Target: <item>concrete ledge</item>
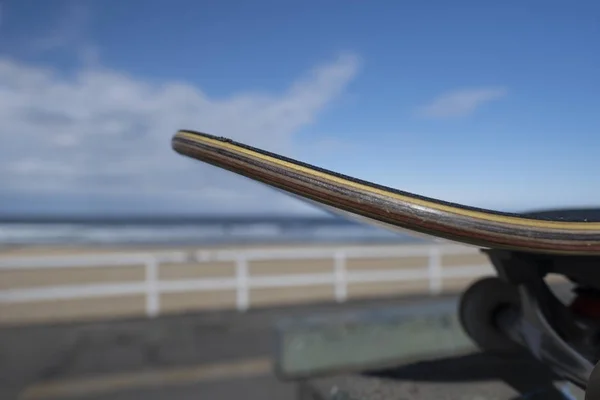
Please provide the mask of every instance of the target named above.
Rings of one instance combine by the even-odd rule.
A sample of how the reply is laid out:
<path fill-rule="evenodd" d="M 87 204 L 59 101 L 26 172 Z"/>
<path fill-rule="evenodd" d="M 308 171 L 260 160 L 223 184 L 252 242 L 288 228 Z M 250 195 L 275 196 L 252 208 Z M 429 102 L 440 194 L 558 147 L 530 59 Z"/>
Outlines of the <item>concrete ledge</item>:
<path fill-rule="evenodd" d="M 293 379 L 313 377 L 334 373 L 367 370 L 386 367 L 442 355 L 461 354 L 476 350 L 475 346 L 463 332 L 456 315 L 456 300 L 442 300 L 402 307 L 380 307 L 351 312 L 322 314 L 301 319 L 287 319 L 279 322 L 276 331 L 276 373 L 282 379 Z"/>

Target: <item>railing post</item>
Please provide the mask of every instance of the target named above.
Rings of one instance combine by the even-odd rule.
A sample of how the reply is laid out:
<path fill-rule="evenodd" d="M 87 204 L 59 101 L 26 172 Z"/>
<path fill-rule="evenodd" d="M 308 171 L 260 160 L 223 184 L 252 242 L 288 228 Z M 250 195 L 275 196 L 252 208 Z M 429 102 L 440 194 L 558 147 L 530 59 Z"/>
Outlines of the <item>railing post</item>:
<path fill-rule="evenodd" d="M 158 315 L 160 311 L 160 295 L 158 289 L 158 262 L 155 257 L 151 257 L 146 260 L 145 264 L 146 286 L 146 313 L 148 317 L 154 317 Z"/>
<path fill-rule="evenodd" d="M 430 294 L 435 295 L 439 294 L 442 289 L 442 276 L 441 263 L 440 250 L 438 246 L 429 248 L 429 254 L 428 273 Z"/>
<path fill-rule="evenodd" d="M 347 297 L 347 284 L 346 257 L 344 253 L 339 251 L 334 254 L 334 282 L 335 298 L 337 302 L 342 302 L 346 301 Z"/>
<path fill-rule="evenodd" d="M 238 311 L 246 311 L 249 307 L 248 279 L 248 263 L 246 258 L 242 256 L 238 256 L 236 259 L 236 306 Z"/>
<path fill-rule="evenodd" d="M 196 261 L 200 263 L 209 261 L 210 257 L 210 255 L 209 251 L 205 250 L 201 250 L 196 253 L 195 256 Z"/>

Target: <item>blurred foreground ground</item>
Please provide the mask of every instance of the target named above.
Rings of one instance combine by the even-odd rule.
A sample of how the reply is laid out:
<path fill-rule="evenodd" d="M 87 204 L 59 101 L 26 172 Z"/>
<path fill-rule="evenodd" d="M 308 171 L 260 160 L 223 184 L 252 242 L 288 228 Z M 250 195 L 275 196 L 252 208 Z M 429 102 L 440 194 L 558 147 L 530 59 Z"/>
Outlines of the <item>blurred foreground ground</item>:
<path fill-rule="evenodd" d="M 149 319 L 144 318 L 109 322 L 80 323 L 6 328 L 0 330 L 0 399 L 6 399 L 240 399 L 298 399 L 298 384 L 278 382 L 270 371 L 273 340 L 272 325 L 281 316 L 301 316 L 316 312 L 357 309 L 379 305 L 394 306 L 428 302 L 434 299 L 422 296 L 402 299 L 366 301 L 341 305 L 318 305 L 250 310 L 246 313 L 228 312 L 209 312 Z M 554 399 L 563 397 L 550 383 L 551 375 L 529 360 L 497 360 L 481 354 L 418 364 L 383 373 L 376 381 L 368 380 L 359 391 L 369 389 L 371 399 L 374 390 L 388 395 L 377 399 L 507 399 L 534 398 Z M 332 391 L 331 381 L 324 379 L 316 387 L 326 391 Z M 351 382 L 358 391 L 356 377 L 346 378 L 333 382 Z M 447 301 L 456 301 L 450 295 Z"/>

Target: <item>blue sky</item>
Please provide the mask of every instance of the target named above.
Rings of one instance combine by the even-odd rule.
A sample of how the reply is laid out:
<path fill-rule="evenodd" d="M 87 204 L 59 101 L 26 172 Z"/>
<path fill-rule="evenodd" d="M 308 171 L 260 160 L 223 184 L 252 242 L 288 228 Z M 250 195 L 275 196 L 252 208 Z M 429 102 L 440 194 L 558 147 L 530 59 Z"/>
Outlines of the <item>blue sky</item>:
<path fill-rule="evenodd" d="M 68 1 L 3 0 L 0 9 L 0 212 L 172 213 L 314 212 L 312 208 L 247 180 L 174 154 L 170 148 L 170 137 L 180 127 L 230 137 L 345 173 L 421 194 L 479 206 L 507 210 L 600 205 L 600 191 L 597 178 L 600 144 L 600 63 L 598 18 L 600 3 L 592 1 L 479 2 L 475 1 L 208 1 L 102 0 Z"/>

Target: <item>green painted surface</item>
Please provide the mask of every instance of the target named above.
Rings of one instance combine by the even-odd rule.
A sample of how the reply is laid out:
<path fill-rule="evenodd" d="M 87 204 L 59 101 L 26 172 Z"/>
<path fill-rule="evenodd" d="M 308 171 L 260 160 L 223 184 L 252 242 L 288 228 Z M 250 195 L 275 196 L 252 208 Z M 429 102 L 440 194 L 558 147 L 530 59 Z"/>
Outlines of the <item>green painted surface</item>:
<path fill-rule="evenodd" d="M 277 373 L 284 378 L 309 377 L 343 371 L 355 371 L 381 368 L 412 360 L 471 351 L 476 348 L 463 332 L 457 319 L 454 304 L 433 304 L 428 306 L 368 310 L 360 313 L 341 315 L 328 315 L 297 321 L 279 326 L 277 338 L 279 353 L 277 359 Z"/>

